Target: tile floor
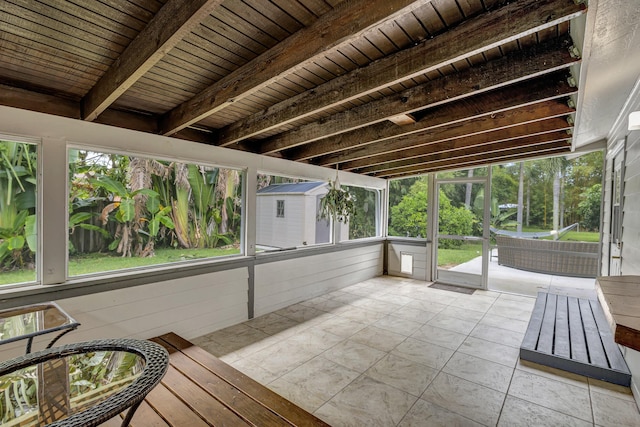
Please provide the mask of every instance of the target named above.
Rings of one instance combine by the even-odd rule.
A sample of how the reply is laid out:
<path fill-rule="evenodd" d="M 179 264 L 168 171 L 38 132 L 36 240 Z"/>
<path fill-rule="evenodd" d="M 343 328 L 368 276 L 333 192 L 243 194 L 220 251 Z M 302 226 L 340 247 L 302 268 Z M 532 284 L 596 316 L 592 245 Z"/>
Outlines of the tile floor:
<path fill-rule="evenodd" d="M 480 291 L 467 295 L 429 288 L 427 283 L 394 277 L 378 277 L 274 312 L 193 340 L 198 345 L 334 426 L 640 426 L 640 414 L 629 389 L 519 360 L 518 351 L 534 302 L 533 298 L 503 293 Z"/>

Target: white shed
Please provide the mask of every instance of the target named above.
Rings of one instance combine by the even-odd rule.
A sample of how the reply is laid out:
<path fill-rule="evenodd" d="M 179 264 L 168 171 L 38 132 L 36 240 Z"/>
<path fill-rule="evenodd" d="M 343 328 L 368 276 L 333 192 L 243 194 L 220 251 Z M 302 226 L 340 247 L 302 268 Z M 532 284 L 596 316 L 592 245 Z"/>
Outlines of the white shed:
<path fill-rule="evenodd" d="M 321 198 L 328 192 L 328 185 L 324 182 L 303 182 L 295 183 L 274 184 L 259 190 L 257 194 L 257 245 L 266 247 L 285 248 L 331 242 L 330 225 L 327 220 L 318 220 L 317 216 Z"/>

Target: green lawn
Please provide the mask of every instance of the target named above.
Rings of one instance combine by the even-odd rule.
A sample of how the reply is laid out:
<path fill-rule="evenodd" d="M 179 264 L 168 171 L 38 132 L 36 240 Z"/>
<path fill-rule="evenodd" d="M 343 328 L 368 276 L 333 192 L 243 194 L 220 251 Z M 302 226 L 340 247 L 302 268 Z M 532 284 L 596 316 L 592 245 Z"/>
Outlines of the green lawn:
<path fill-rule="evenodd" d="M 155 257 L 143 258 L 132 257 L 128 258 L 101 253 L 86 254 L 70 257 L 69 264 L 69 276 L 74 276 L 148 266 L 171 263 L 180 261 L 234 255 L 240 253 L 238 248 L 218 248 L 214 249 L 155 249 Z M 20 270 L 0 273 L 0 285 L 31 282 L 36 280 L 34 270 Z"/>
<path fill-rule="evenodd" d="M 443 268 L 452 267 L 461 264 L 481 255 L 482 251 L 482 243 L 464 243 L 460 248 L 450 249 L 438 249 L 438 267 L 445 267 Z"/>

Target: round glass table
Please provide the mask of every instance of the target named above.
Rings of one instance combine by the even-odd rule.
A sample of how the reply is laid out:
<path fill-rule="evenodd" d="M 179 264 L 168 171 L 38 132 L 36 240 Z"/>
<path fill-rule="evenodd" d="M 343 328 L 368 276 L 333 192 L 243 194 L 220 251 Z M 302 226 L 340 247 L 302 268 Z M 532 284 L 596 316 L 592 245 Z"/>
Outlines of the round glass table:
<path fill-rule="evenodd" d="M 61 346 L 26 355 L 0 363 L 0 424 L 27 426 L 78 426 L 87 427 L 99 425 L 127 410 L 121 426 L 128 425 L 135 411 L 147 394 L 160 382 L 167 370 L 169 361 L 167 351 L 161 346 L 150 341 L 127 339 L 112 339 L 92 341 Z"/>

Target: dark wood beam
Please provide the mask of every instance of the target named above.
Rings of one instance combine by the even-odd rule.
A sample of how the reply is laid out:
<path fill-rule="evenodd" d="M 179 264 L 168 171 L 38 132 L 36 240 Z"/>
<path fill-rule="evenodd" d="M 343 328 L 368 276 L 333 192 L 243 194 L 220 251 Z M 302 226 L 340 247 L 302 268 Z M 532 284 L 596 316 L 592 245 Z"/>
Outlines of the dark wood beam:
<path fill-rule="evenodd" d="M 8 85 L 0 84 L 0 105 L 8 106 L 43 113 L 75 119 L 81 119 L 81 102 L 62 97 L 33 91 Z M 108 108 L 94 122 L 148 133 L 157 134 L 158 130 L 158 117 L 113 109 Z M 211 144 L 215 138 L 215 133 L 193 129 L 186 129 L 173 136 L 179 138 L 201 143 Z"/>
<path fill-rule="evenodd" d="M 399 160 L 365 168 L 360 169 L 360 173 L 365 174 L 374 174 L 377 176 L 381 173 L 385 173 L 389 171 L 404 171 L 408 168 L 413 168 L 419 165 L 441 164 L 443 162 L 452 165 L 456 165 L 466 159 L 470 158 L 474 159 L 478 156 L 484 156 L 481 158 L 497 158 L 500 153 L 513 150 L 524 150 L 524 152 L 542 144 L 553 144 L 564 143 L 572 137 L 564 131 L 557 131 L 548 133 L 486 144 L 470 147 L 456 148 L 449 150 L 438 151 L 419 157 L 409 160 Z"/>
<path fill-rule="evenodd" d="M 196 96 L 175 108 L 164 117 L 162 124 L 162 134 L 169 135 L 214 113 L 266 87 L 285 75 L 312 63 L 315 59 L 324 55 L 329 51 L 337 49 L 364 35 L 374 27 L 404 14 L 408 13 L 431 0 L 354 0 L 340 3 L 336 8 L 320 17 L 316 22 L 294 34 L 212 85 Z"/>
<path fill-rule="evenodd" d="M 447 161 L 444 161 L 437 164 L 423 165 L 418 165 L 401 170 L 383 172 L 375 175 L 377 177 L 391 179 L 441 171 L 473 168 L 477 167 L 536 158 L 551 157 L 571 153 L 571 144 L 569 141 L 562 143 L 555 142 L 539 146 L 534 149 L 527 147 L 513 150 L 511 153 L 505 152 L 498 156 L 486 155 L 475 156 L 464 161 L 460 161 L 453 164 Z"/>
<path fill-rule="evenodd" d="M 87 93 L 82 102 L 82 111 L 84 120 L 93 121 L 107 108 L 160 60 L 196 26 L 216 8 L 221 4 L 223 0 L 168 0 L 156 14 L 150 22 L 128 46 L 103 75 L 93 88 Z"/>
<path fill-rule="evenodd" d="M 368 66 L 348 73 L 233 124 L 221 130 L 219 144 L 226 146 L 322 111 L 384 88 L 483 52 L 543 29 L 553 27 L 559 23 L 570 20 L 583 13 L 586 9 L 570 0 L 521 0 L 471 19 L 444 33 L 417 45 L 376 61 Z"/>
<path fill-rule="evenodd" d="M 522 81 L 566 68 L 578 60 L 570 55 L 566 43 L 560 42 L 538 47 L 525 51 L 518 51 L 494 61 L 491 61 L 455 74 L 436 79 L 394 95 L 370 102 L 333 115 L 324 120 L 311 123 L 260 142 L 259 153 L 269 154 L 305 144 L 383 121 L 400 114 L 406 114 L 452 102 Z"/>
<path fill-rule="evenodd" d="M 552 132 L 565 131 L 572 127 L 564 117 L 554 117 L 486 132 L 447 138 L 431 137 L 422 138 L 418 135 L 412 136 L 408 144 L 403 139 L 402 147 L 387 153 L 340 164 L 340 169 L 360 172 L 377 165 L 396 165 L 405 166 L 411 164 L 412 159 L 421 158 L 427 155 L 443 152 L 450 154 L 457 150 L 468 150 L 489 145 L 491 149 L 495 143 L 523 138 Z"/>
<path fill-rule="evenodd" d="M 312 163 L 323 166 L 327 166 L 385 152 L 368 146 L 385 147 L 381 142 L 445 126 L 462 127 L 468 122 L 486 116 L 494 116 L 512 109 L 532 106 L 538 103 L 560 99 L 563 104 L 567 96 L 578 91 L 567 83 L 565 75 L 561 73 L 529 82 L 525 82 L 428 110 L 418 115 L 418 122 L 414 125 L 399 127 L 391 123 L 380 123 L 337 136 L 318 141 L 299 148 L 284 157 L 295 160 L 313 159 Z"/>

